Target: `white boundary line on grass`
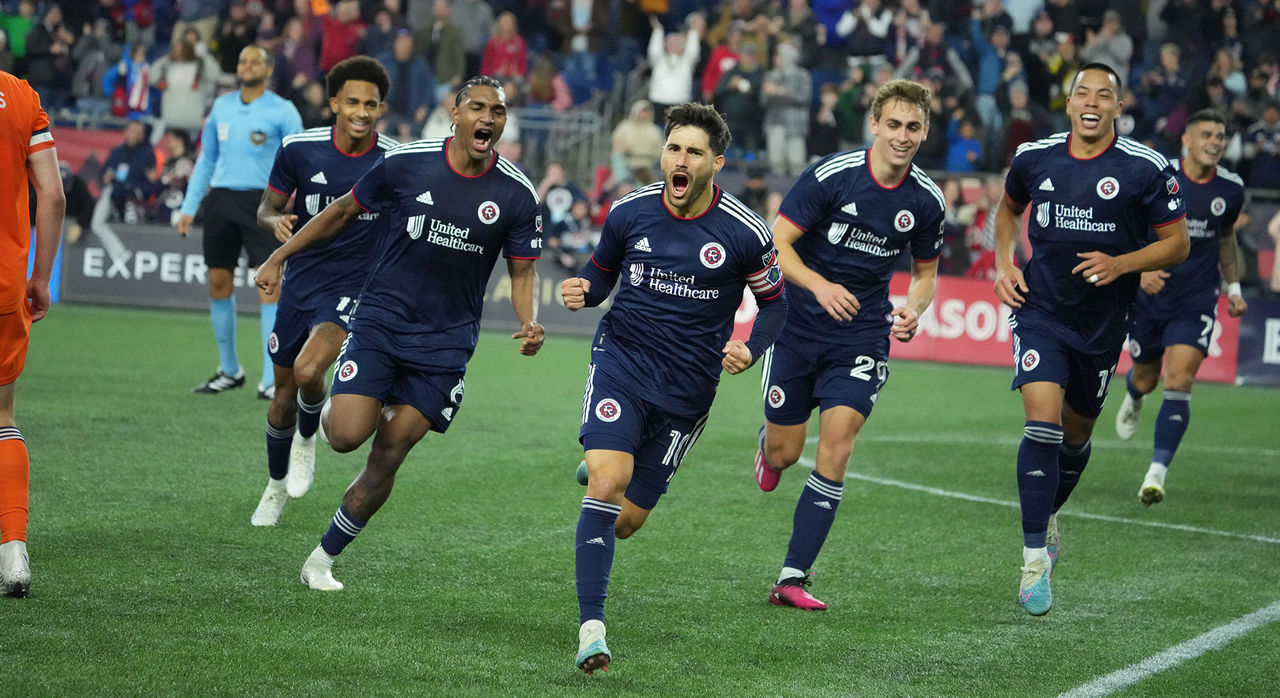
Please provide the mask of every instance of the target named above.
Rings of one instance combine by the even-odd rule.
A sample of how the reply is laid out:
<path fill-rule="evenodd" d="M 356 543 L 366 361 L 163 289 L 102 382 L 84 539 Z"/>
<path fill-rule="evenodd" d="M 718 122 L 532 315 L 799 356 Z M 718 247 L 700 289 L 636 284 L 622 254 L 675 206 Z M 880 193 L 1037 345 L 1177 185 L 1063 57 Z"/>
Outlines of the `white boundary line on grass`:
<path fill-rule="evenodd" d="M 1116 523 L 1127 524 L 1249 540 L 1270 544 L 1280 544 L 1280 538 L 1232 532 L 1186 525 L 1141 520 L 1075 511 L 1067 511 L 1062 513 L 1071 517 Z M 1019 508 L 1019 502 L 1002 500 L 884 478 L 848 471 L 846 478 L 968 501 L 1014 508 Z M 804 456 L 798 462 L 809 469 L 816 466 L 812 458 Z"/>
<path fill-rule="evenodd" d="M 859 435 L 858 440 L 862 442 L 873 442 L 937 444 L 972 444 L 1006 446 L 1018 446 L 1021 442 L 1021 437 L 992 437 L 952 434 L 941 434 L 925 436 L 910 434 L 877 434 Z M 1225 454 L 1274 458 L 1280 456 L 1280 449 L 1238 446 L 1192 442 L 1179 445 L 1179 451 L 1200 451 L 1216 454 Z M 1107 441 L 1105 447 L 1149 451 L 1151 447 L 1148 443 L 1135 441 L 1125 442 L 1115 442 Z M 816 443 L 816 437 L 809 437 L 806 443 Z"/>
<path fill-rule="evenodd" d="M 1255 630 L 1280 620 L 1280 600 L 1266 607 L 1211 630 L 1197 637 L 1169 648 L 1142 661 L 1104 676 L 1098 677 L 1069 691 L 1062 693 L 1058 698 L 1093 698 L 1105 696 L 1132 685 L 1156 673 L 1176 667 L 1185 662 L 1217 649 Z"/>

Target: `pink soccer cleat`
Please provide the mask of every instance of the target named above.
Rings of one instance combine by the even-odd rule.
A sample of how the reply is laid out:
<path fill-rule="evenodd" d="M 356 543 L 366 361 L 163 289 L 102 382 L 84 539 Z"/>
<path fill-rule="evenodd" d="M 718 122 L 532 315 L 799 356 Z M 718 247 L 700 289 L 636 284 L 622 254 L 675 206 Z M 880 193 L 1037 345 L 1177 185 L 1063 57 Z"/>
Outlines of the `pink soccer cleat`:
<path fill-rule="evenodd" d="M 757 439 L 758 449 L 755 455 L 754 466 L 756 482 L 762 491 L 769 492 L 774 490 L 779 484 L 782 471 L 774 468 L 766 462 L 764 455 L 765 426 L 761 425 Z"/>
<path fill-rule="evenodd" d="M 773 587 L 768 600 L 774 605 L 789 606 L 804 610 L 819 611 L 827 609 L 827 605 L 810 594 L 805 588 L 811 584 L 811 575 L 804 577 L 795 577 L 784 580 Z"/>

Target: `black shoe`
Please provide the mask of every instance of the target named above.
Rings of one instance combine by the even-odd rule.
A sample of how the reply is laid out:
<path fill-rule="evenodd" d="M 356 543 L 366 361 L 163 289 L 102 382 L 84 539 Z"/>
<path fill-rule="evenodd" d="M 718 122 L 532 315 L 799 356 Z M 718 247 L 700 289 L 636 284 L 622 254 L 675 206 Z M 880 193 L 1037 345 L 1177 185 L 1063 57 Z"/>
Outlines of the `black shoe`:
<path fill-rule="evenodd" d="M 257 390 L 257 398 L 263 400 L 273 400 L 275 392 L 275 386 L 274 385 L 263 388 L 260 385 Z"/>
<path fill-rule="evenodd" d="M 201 394 L 216 394 L 227 390 L 244 387 L 245 381 L 245 375 L 242 368 L 235 376 L 229 375 L 219 370 L 208 380 L 193 387 L 191 392 Z"/>

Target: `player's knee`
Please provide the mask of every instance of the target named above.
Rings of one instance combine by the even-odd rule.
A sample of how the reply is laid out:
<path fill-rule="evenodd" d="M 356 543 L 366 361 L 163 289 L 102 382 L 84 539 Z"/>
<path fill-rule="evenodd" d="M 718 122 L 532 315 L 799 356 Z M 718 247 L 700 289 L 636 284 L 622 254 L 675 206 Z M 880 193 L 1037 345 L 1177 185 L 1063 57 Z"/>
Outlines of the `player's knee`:
<path fill-rule="evenodd" d="M 327 371 L 327 366 L 322 366 L 312 360 L 307 362 L 296 362 L 294 366 L 294 377 L 299 387 L 308 388 L 314 388 L 319 384 L 322 388 L 325 375 Z"/>
<path fill-rule="evenodd" d="M 766 449 L 766 459 L 771 466 L 777 469 L 783 469 L 795 464 L 801 458 L 803 451 L 803 442 L 798 444 L 784 443 L 776 445 L 771 444 L 767 444 Z"/>
<path fill-rule="evenodd" d="M 368 435 L 357 433 L 353 430 L 331 423 L 326 429 L 326 434 L 331 448 L 338 453 L 348 453 L 360 447 L 366 439 Z"/>
<path fill-rule="evenodd" d="M 627 539 L 642 527 L 642 523 L 631 523 L 620 518 L 615 525 L 615 535 L 617 539 Z"/>
<path fill-rule="evenodd" d="M 1144 394 L 1152 392 L 1155 388 L 1160 377 L 1160 370 L 1139 370 L 1135 368 L 1132 377 L 1132 382 L 1135 388 L 1140 392 Z"/>
<path fill-rule="evenodd" d="M 1194 382 L 1195 373 L 1183 371 L 1175 371 L 1169 373 L 1165 379 L 1165 389 L 1170 390 L 1186 392 L 1190 391 Z"/>
<path fill-rule="evenodd" d="M 268 409 L 268 417 L 271 423 L 278 425 L 292 424 L 296 422 L 296 403 L 291 396 L 284 395 L 282 391 L 276 391 L 272 398 L 271 402 Z"/>

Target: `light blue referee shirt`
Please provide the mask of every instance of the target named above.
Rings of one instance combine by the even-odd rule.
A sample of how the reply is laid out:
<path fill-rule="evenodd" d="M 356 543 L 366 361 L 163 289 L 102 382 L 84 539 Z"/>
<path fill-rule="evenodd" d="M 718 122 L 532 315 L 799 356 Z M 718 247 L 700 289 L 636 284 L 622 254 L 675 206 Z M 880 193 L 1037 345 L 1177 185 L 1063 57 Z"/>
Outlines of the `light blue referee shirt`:
<path fill-rule="evenodd" d="M 300 114 L 291 102 L 268 90 L 247 105 L 241 100 L 240 91 L 217 97 L 208 116 L 203 130 L 201 152 L 198 158 L 180 212 L 194 217 L 209 187 L 245 191 L 265 189 L 276 154 L 284 137 L 303 131 Z"/>

